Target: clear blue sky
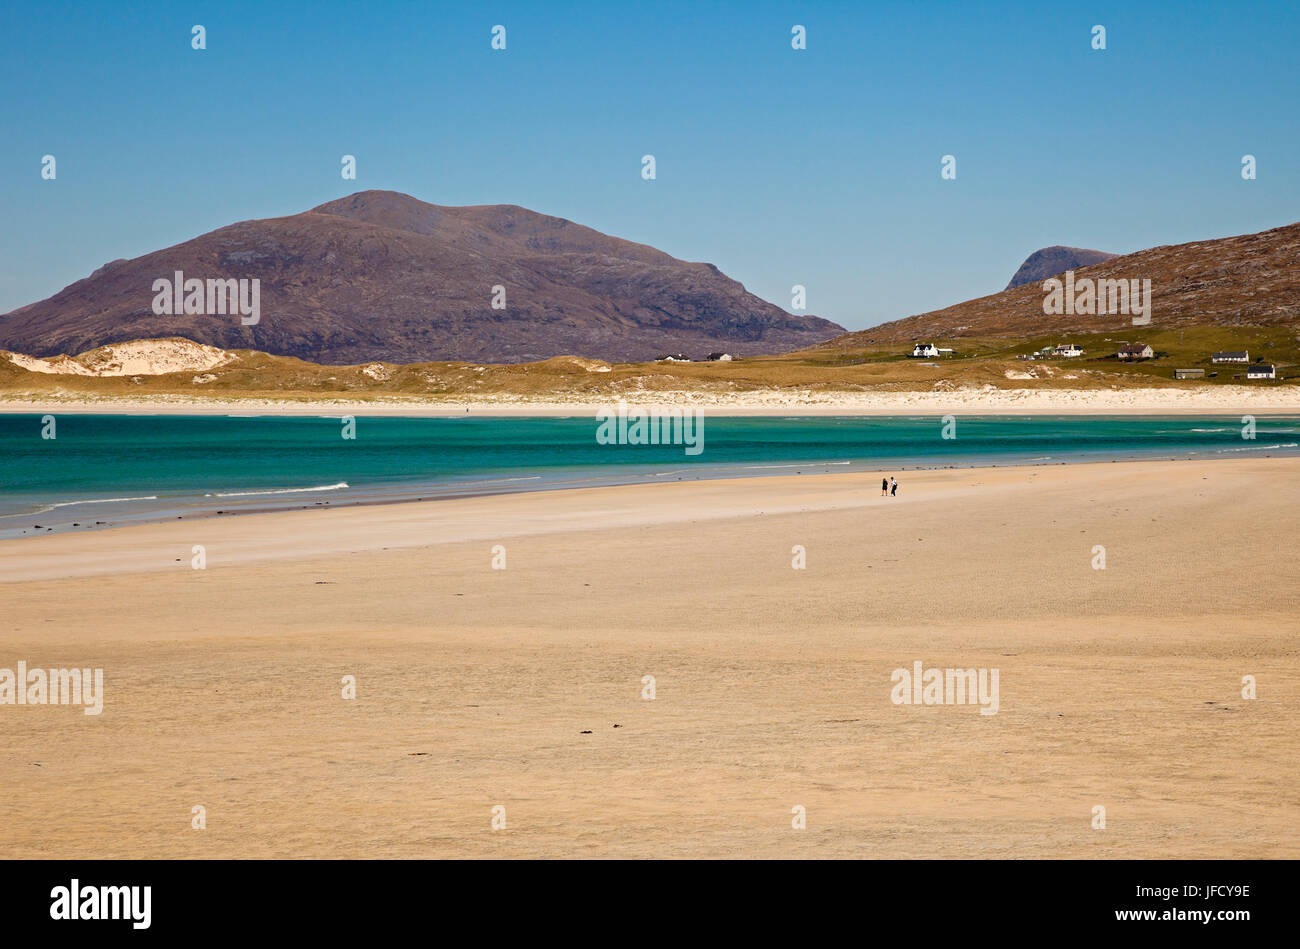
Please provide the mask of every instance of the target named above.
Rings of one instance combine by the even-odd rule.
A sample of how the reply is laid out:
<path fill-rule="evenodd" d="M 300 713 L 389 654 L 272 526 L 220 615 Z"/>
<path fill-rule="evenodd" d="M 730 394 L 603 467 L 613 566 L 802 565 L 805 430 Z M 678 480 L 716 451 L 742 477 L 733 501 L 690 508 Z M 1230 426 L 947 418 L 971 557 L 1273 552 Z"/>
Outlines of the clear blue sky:
<path fill-rule="evenodd" d="M 1055 243 L 1119 251 L 1273 228 L 1300 219 L 1300 3 L 803 2 L 487 3 L 140 3 L 115 3 L 10 3 L 0 16 L 0 312 L 46 297 L 113 258 L 137 256 L 238 220 L 294 213 L 359 189 L 392 188 L 438 204 L 513 203 L 568 219 L 687 258 L 711 262 L 761 296 L 788 308 L 792 284 L 806 285 L 809 311 L 856 329 L 1000 290 L 1029 251 Z M 357 156 L 357 181 L 340 179 L 341 155 Z M 1241 180 L 1241 155 L 1257 156 L 1258 180 Z M 658 179 L 642 181 L 640 158 L 656 155 Z M 508 28 L 505 52 L 489 48 L 494 24 Z M 207 27 L 207 50 L 190 49 L 193 24 Z M 807 50 L 790 49 L 793 24 L 807 27 Z M 1090 48 L 1093 24 L 1107 26 L 1107 50 Z M 940 158 L 957 158 L 957 180 L 940 180 Z M 57 157 L 57 180 L 39 176 L 44 154 Z"/>

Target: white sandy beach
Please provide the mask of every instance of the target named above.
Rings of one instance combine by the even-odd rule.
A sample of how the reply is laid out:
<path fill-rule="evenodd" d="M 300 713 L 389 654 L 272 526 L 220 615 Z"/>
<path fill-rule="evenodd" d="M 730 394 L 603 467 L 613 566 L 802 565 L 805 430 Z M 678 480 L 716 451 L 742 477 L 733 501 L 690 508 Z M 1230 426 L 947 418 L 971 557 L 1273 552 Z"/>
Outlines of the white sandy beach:
<path fill-rule="evenodd" d="M 1056 414 L 1121 415 L 1300 413 L 1300 390 L 1294 387 L 1204 386 L 1173 389 L 962 389 L 927 392 L 905 391 L 862 393 L 836 393 L 778 390 L 724 394 L 660 391 L 626 394 L 627 402 L 641 406 L 698 406 L 717 415 L 889 415 L 912 414 L 945 415 Z M 367 400 L 315 399 L 307 401 L 250 398 L 232 399 L 159 396 L 154 398 L 92 397 L 79 392 L 65 398 L 0 399 L 0 412 L 15 413 L 229 414 L 417 416 L 429 417 L 468 414 L 503 416 L 587 416 L 613 403 L 609 396 L 582 401 L 553 402 L 511 397 L 437 400 L 382 396 Z"/>
<path fill-rule="evenodd" d="M 106 696 L 101 716 L 66 707 L 0 706 L 0 779 L 7 791 L 0 854 L 18 857 L 419 856 L 1300 857 L 1300 621 L 1300 568 L 1288 541 L 1300 531 L 1300 462 L 1290 459 L 1126 463 L 907 472 L 898 499 L 879 497 L 879 473 L 671 483 L 180 522 L 0 542 L 0 587 L 5 601 L 1 665 L 103 667 Z M 891 669 L 926 666 L 999 669 L 1000 710 L 984 717 L 972 706 L 907 707 L 891 704 Z M 190 568 L 192 545 L 206 546 L 207 569 Z M 340 697 L 343 676 L 357 676 L 357 699 Z M 206 807 L 207 829 L 190 829 L 193 806 Z M 506 807 L 507 829 L 491 830 L 492 807 Z M 791 828 L 794 806 L 806 807 L 807 830 Z M 1245 675 L 1257 677 L 1258 698 L 1241 697 Z M 495 545 L 506 548 L 507 569 L 491 569 Z M 1107 569 L 1094 570 L 1095 544 L 1106 547 Z M 806 569 L 792 569 L 794 546 L 806 549 Z M 1091 827 L 1096 805 L 1106 807 L 1106 829 Z M 655 676 L 656 698 L 642 699 L 645 675 Z"/>

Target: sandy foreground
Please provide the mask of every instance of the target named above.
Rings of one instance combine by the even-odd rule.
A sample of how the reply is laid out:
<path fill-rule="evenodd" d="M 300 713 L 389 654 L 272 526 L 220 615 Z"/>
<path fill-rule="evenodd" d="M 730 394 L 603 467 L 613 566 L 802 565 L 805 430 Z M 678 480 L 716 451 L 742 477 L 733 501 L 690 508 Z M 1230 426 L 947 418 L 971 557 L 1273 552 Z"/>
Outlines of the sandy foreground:
<path fill-rule="evenodd" d="M 1300 460 L 1129 463 L 906 472 L 897 500 L 879 497 L 879 474 L 800 476 L 630 486 L 204 520 L 0 542 L 0 667 L 103 667 L 106 698 L 99 717 L 65 706 L 0 706 L 0 857 L 1300 857 L 1300 563 Z M 976 705 L 905 706 L 890 702 L 892 670 L 939 666 L 999 670 L 999 711 L 985 717 Z M 191 569 L 192 545 L 206 547 L 207 569 Z M 206 830 L 191 829 L 193 806 L 206 807 Z M 357 698 L 340 697 L 345 675 L 356 676 Z M 806 807 L 806 830 L 791 828 L 793 807 Z M 505 806 L 506 829 L 492 830 L 493 806 Z M 1241 697 L 1246 675 L 1257 677 L 1258 698 Z M 506 570 L 491 569 L 496 544 L 506 548 Z M 794 546 L 806 549 L 806 569 L 791 568 Z M 1095 544 L 1105 546 L 1106 570 L 1093 569 Z M 1094 806 L 1105 807 L 1106 829 L 1092 828 Z M 642 699 L 644 676 L 654 676 L 655 699 Z"/>
<path fill-rule="evenodd" d="M 697 406 L 712 413 L 726 416 L 955 414 L 978 415 L 1024 414 L 1151 415 L 1300 412 L 1300 389 L 1293 386 L 1203 385 L 1160 389 L 997 389 L 991 386 L 930 391 L 816 392 L 809 390 L 774 390 L 721 394 L 698 391 L 650 391 L 625 393 L 626 402 L 639 406 Z M 405 416 L 424 417 L 475 415 L 504 416 L 590 416 L 614 403 L 608 395 L 581 400 L 557 401 L 518 397 L 429 399 L 390 397 L 356 400 L 320 398 L 301 400 L 258 398 L 221 399 L 179 396 L 146 398 L 94 397 L 79 394 L 61 398 L 0 398 L 0 413 L 79 413 L 225 415 L 229 414 Z"/>

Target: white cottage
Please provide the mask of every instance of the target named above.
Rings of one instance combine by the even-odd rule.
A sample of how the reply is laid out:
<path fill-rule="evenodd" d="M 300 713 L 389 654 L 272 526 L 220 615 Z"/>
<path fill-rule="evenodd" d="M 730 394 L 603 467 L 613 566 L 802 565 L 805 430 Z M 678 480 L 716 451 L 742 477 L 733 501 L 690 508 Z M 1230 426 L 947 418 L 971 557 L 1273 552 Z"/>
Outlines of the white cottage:
<path fill-rule="evenodd" d="M 1138 343 L 1126 345 L 1121 348 L 1117 354 L 1119 359 L 1124 360 L 1131 360 L 1150 359 L 1154 357 L 1154 351 L 1150 345 Z"/>

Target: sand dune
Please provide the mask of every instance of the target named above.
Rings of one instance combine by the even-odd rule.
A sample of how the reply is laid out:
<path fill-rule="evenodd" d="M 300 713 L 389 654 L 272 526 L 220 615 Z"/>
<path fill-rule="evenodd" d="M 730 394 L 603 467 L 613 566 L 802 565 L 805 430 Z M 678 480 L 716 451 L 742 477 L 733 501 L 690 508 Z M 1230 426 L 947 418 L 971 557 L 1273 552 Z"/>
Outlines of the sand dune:
<path fill-rule="evenodd" d="M 7 358 L 11 363 L 29 371 L 48 374 L 106 377 L 138 375 L 145 376 L 214 369 L 228 364 L 237 358 L 234 353 L 181 338 L 140 340 L 103 346 L 74 356 L 64 355 L 42 358 L 0 350 L 0 358 Z"/>

